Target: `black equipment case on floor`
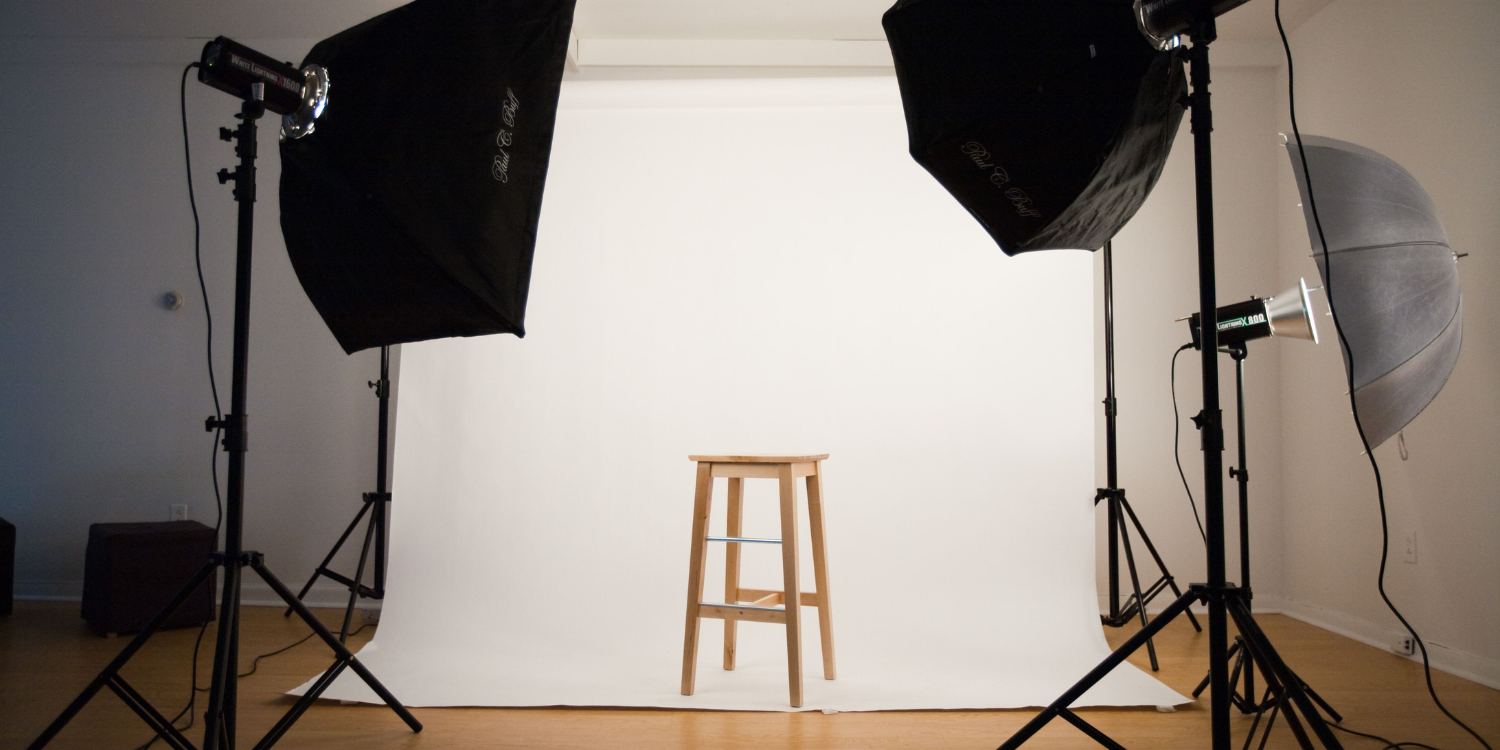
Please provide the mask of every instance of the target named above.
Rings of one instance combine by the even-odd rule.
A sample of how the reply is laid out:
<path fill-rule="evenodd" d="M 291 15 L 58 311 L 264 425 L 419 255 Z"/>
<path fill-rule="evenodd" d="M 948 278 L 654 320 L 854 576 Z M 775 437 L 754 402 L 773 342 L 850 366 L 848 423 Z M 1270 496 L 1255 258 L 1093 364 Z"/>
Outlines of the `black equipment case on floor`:
<path fill-rule="evenodd" d="M 101 633 L 129 633 L 139 631 L 193 576 L 216 548 L 215 530 L 195 521 L 169 521 L 165 522 L 105 523 L 91 525 L 87 549 L 82 615 L 92 630 Z M 162 626 L 168 628 L 196 626 L 214 619 L 214 577 L 210 577 Z"/>
<path fill-rule="evenodd" d="M 0 517 L 0 616 L 11 614 L 13 606 L 13 595 L 14 563 L 16 539 L 16 527 Z"/>

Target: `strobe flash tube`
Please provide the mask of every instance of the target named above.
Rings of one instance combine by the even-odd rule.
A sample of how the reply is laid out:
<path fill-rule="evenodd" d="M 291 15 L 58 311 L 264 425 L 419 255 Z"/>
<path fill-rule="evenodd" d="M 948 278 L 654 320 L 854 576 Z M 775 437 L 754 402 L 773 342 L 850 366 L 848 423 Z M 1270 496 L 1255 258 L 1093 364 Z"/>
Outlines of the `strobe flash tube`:
<path fill-rule="evenodd" d="M 1239 346 L 1250 340 L 1273 336 L 1306 339 L 1318 344 L 1318 336 L 1305 280 L 1299 279 L 1298 285 L 1272 297 L 1263 299 L 1254 297 L 1246 301 L 1217 308 L 1217 339 L 1220 346 L 1229 347 Z M 1188 318 L 1194 348 L 1201 348 L 1200 316 L 1196 313 Z"/>
<path fill-rule="evenodd" d="M 314 122 L 327 105 L 329 84 L 327 72 L 318 65 L 309 65 L 300 70 L 290 63 L 280 62 L 271 57 L 220 35 L 207 43 L 203 49 L 198 72 L 200 82 L 247 101 L 258 99 L 252 86 L 262 84 L 263 94 L 259 97 L 267 109 L 283 116 L 282 139 L 303 137 L 314 132 Z"/>

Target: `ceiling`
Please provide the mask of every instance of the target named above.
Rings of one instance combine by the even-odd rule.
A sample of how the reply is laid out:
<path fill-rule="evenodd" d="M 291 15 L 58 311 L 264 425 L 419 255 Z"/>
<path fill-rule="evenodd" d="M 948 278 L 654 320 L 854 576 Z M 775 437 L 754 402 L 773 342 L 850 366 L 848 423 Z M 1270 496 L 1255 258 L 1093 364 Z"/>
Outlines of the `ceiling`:
<path fill-rule="evenodd" d="M 322 39 L 365 19 L 403 4 L 402 0 L 252 0 L 237 2 L 193 0 L 8 0 L 0 4 L 0 37 L 209 38 L 222 34 L 242 39 Z M 578 0 L 575 18 L 575 35 L 581 39 L 620 39 L 719 40 L 723 39 L 884 40 L 880 17 L 893 0 Z M 1255 0 L 1218 20 L 1221 39 L 1268 40 L 1276 38 L 1272 0 Z M 1283 0 L 1283 19 L 1288 29 L 1295 28 L 1331 0 Z"/>

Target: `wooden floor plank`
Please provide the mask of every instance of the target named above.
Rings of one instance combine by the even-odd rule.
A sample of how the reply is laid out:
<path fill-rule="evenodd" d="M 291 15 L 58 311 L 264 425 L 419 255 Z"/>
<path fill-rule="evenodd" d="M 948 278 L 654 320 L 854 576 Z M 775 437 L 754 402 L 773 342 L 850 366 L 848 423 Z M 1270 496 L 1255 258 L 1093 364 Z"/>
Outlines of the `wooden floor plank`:
<path fill-rule="evenodd" d="M 941 711 L 820 714 L 601 709 L 415 709 L 427 729 L 415 736 L 386 708 L 324 702 L 310 710 L 277 747 L 375 750 L 381 748 L 719 748 L 761 750 L 768 748 L 993 748 L 1028 720 L 1034 711 Z M 1283 616 L 1265 615 L 1261 624 L 1288 662 L 1343 714 L 1349 727 L 1453 750 L 1478 746 L 1443 717 L 1426 697 L 1421 665 Z M 15 614 L 0 619 L 0 748 L 23 748 L 127 641 L 94 636 L 84 628 L 75 603 L 17 602 Z M 241 744 L 249 747 L 291 704 L 282 693 L 330 663 L 329 651 L 314 640 L 262 663 L 255 675 L 241 680 Z M 1208 711 L 1197 703 L 1167 715 L 1148 709 L 1084 710 L 1081 714 L 1129 748 L 1206 748 Z M 149 644 L 126 670 L 127 679 L 162 710 L 174 713 L 186 702 L 189 661 L 196 629 L 166 632 Z M 112 695 L 104 693 L 91 703 L 51 748 L 132 748 L 144 741 L 150 732 Z M 1183 621 L 1171 624 L 1157 640 L 1162 681 L 1187 694 L 1205 672 L 1206 639 Z M 1500 737 L 1500 692 L 1436 671 L 1433 678 L 1447 705 L 1493 742 Z M 242 622 L 243 653 L 253 655 L 289 644 L 308 632 L 298 621 L 282 619 L 278 609 L 246 608 Z M 1063 722 L 1054 722 L 1026 747 L 1040 749 L 1094 747 L 1087 739 Z M 1296 747 L 1284 726 L 1274 733 L 1268 748 Z M 199 679 L 206 679 L 214 631 L 208 628 Z M 1345 737 L 1350 750 L 1378 747 L 1373 741 Z M 1242 738 L 1250 719 L 1235 715 L 1235 738 Z M 1134 630 L 1106 630 L 1110 641 L 1117 644 Z M 368 630 L 350 640 L 356 649 L 370 638 Z M 324 622 L 335 623 L 341 612 L 321 611 Z M 1142 652 L 1133 662 L 1148 669 Z M 196 728 L 187 735 L 197 741 L 202 736 Z"/>

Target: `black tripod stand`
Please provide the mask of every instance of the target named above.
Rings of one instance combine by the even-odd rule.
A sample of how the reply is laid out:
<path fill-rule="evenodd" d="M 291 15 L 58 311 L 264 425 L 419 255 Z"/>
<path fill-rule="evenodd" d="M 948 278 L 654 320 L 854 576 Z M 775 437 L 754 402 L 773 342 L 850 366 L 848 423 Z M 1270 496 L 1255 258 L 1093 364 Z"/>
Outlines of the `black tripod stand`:
<path fill-rule="evenodd" d="M 255 193 L 256 122 L 264 113 L 264 84 L 256 83 L 253 98 L 244 101 L 233 136 L 240 161 L 236 171 L 220 170 L 220 183 L 234 180 L 238 215 L 231 410 L 221 419 L 211 417 L 206 425 L 210 431 L 223 429 L 223 445 L 229 457 L 224 550 L 214 554 L 173 598 L 29 747 L 34 750 L 46 746 L 103 687 L 109 687 L 174 750 L 192 750 L 196 748 L 175 726 L 120 676 L 121 669 L 184 601 L 220 567 L 225 570 L 209 702 L 205 718 L 204 750 L 233 750 L 236 736 L 236 683 L 238 666 L 239 604 L 243 569 L 249 567 L 308 624 L 337 655 L 334 663 L 254 748 L 261 750 L 273 746 L 345 668 L 350 668 L 416 732 L 423 726 L 329 630 L 265 567 L 262 554 L 242 549 L 245 462 L 248 436 L 246 410 L 252 230 Z M 230 131 L 221 129 L 223 140 L 230 140 Z"/>
<path fill-rule="evenodd" d="M 376 491 L 363 494 L 363 505 L 297 596 L 299 602 L 307 595 L 320 576 L 336 581 L 347 587 L 350 593 L 339 637 L 340 642 L 346 641 L 359 597 L 383 599 L 385 591 L 386 555 L 386 538 L 391 496 L 388 487 L 389 392 L 389 346 L 382 346 L 380 350 L 380 368 L 379 379 L 368 384 L 376 393 L 379 402 Z M 352 579 L 335 572 L 328 567 L 337 553 L 368 514 L 368 522 L 355 574 Z M 374 547 L 373 588 L 362 583 L 373 541 Z M 290 616 L 294 608 L 288 607 L 283 616 Z"/>
<path fill-rule="evenodd" d="M 1238 484 L 1241 585 L 1245 611 L 1250 612 L 1252 598 L 1249 544 L 1248 483 L 1244 373 L 1244 362 L 1248 355 L 1247 342 L 1239 342 L 1218 350 L 1229 355 L 1236 362 L 1236 398 L 1238 467 L 1230 467 L 1229 474 Z M 1255 662 L 1242 634 L 1238 635 L 1225 656 L 1234 660 L 1230 673 L 1231 703 L 1243 713 L 1256 715 L 1244 747 L 1249 747 L 1267 711 L 1271 713 L 1264 727 L 1260 746 L 1263 747 L 1287 698 L 1286 692 L 1274 693 L 1269 685 L 1260 699 L 1256 699 L 1255 678 Z M 1342 717 L 1304 682 L 1297 678 L 1309 697 L 1335 722 L 1342 722 Z M 1195 699 L 1209 686 L 1211 676 L 1206 676 L 1192 694 Z"/>
<path fill-rule="evenodd" d="M 1146 605 L 1168 587 L 1180 598 L 1181 592 L 1126 498 L 1124 489 L 1117 485 L 1117 453 L 1112 272 L 1112 241 L 1105 243 L 1103 250 L 1103 276 L 1104 296 L 1106 395 L 1104 402 L 1106 421 L 1106 453 L 1107 487 L 1097 489 L 1095 504 L 1106 500 L 1108 520 L 1108 584 L 1109 614 L 1101 616 L 1102 624 L 1112 627 L 1121 627 L 1138 617 L 1143 626 L 1147 624 Z M 1127 517 L 1155 562 L 1162 576 L 1143 591 L 1134 557 Z M 1133 593 L 1122 605 L 1120 598 L 1120 575 L 1119 554 L 1122 544 Z M 1147 640 L 1147 647 L 1153 672 L 1159 669 L 1153 641 Z M 1188 616 L 1197 631 L 1203 630 L 1190 610 Z"/>
<path fill-rule="evenodd" d="M 1219 394 L 1218 340 L 1213 215 L 1209 47 L 1217 35 L 1212 12 L 1204 3 L 1188 30 L 1193 44 L 1188 53 L 1192 91 L 1189 98 L 1194 149 L 1201 333 L 1201 367 L 1203 407 L 1197 417 L 1204 455 L 1204 498 L 1208 583 L 1196 584 L 999 747 L 1003 750 L 1015 750 L 1054 718 L 1061 717 L 1108 749 L 1123 750 L 1123 746 L 1070 710 L 1071 704 L 1194 603 L 1204 602 L 1208 609 L 1211 729 L 1212 750 L 1231 750 L 1230 718 L 1231 698 L 1228 651 L 1228 619 L 1233 619 L 1242 639 L 1242 646 L 1258 668 L 1303 750 L 1313 750 L 1309 731 L 1324 748 L 1342 748 L 1299 678 L 1284 663 L 1251 615 L 1245 591 L 1225 580 L 1225 526 L 1222 470 L 1223 433 Z"/>

